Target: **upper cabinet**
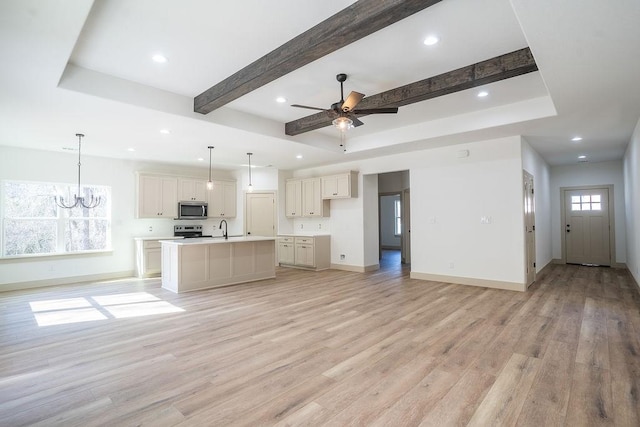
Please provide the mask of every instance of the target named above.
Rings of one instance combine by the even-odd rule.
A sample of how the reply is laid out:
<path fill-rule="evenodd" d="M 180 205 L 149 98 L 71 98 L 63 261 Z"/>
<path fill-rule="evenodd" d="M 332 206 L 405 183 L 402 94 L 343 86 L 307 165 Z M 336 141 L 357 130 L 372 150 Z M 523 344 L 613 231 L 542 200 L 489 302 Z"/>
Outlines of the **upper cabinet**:
<path fill-rule="evenodd" d="M 237 194 L 237 186 L 235 181 L 223 181 L 213 180 L 214 188 L 208 191 L 208 217 L 215 218 L 228 218 L 236 216 Z"/>
<path fill-rule="evenodd" d="M 352 171 L 344 173 L 328 176 L 321 177 L 322 199 L 332 199 L 357 197 L 357 172 Z"/>
<path fill-rule="evenodd" d="M 186 178 L 178 178 L 178 201 L 207 201 L 206 181 L 202 180 Z"/>
<path fill-rule="evenodd" d="M 138 203 L 137 218 L 157 218 L 161 217 L 170 218 L 175 218 L 177 215 L 178 191 L 178 179 L 175 177 L 155 175 L 138 174 L 138 189 Z"/>
<path fill-rule="evenodd" d="M 329 215 L 329 207 L 328 200 L 323 200 L 321 196 L 321 182 L 320 178 L 301 179 L 302 193 L 302 206 L 303 216 L 310 217 L 320 217 Z"/>
<path fill-rule="evenodd" d="M 302 179 L 291 179 L 286 181 L 285 204 L 286 217 L 299 217 L 303 215 L 302 206 Z"/>

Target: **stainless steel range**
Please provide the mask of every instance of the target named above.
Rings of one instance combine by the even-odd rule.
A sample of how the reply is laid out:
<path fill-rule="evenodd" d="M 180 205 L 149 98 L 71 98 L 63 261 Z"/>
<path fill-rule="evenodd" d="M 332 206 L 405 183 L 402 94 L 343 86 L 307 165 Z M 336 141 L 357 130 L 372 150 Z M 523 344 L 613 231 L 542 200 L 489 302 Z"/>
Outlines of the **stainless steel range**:
<path fill-rule="evenodd" d="M 213 237 L 210 235 L 202 235 L 202 227 L 201 225 L 174 225 L 174 237 L 194 238 L 205 237 Z"/>

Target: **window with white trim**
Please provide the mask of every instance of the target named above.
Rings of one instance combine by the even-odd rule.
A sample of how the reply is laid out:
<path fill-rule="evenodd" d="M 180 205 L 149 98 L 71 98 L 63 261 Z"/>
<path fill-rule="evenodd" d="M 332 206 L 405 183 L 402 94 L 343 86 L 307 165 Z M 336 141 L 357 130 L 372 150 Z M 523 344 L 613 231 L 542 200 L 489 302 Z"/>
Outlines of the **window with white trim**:
<path fill-rule="evenodd" d="M 402 231 L 401 207 L 401 199 L 399 198 L 395 200 L 394 201 L 394 233 L 396 237 L 400 236 Z"/>
<path fill-rule="evenodd" d="M 81 190 L 87 201 L 91 194 L 102 197 L 102 202 L 98 207 L 91 209 L 80 207 L 65 209 L 57 206 L 54 199 L 58 195 L 63 195 L 66 201 L 71 200 L 77 191 L 77 185 L 24 181 L 2 181 L 2 256 L 11 256 L 49 254 L 60 254 L 106 250 L 111 250 L 111 188 L 107 186 L 83 186 Z"/>

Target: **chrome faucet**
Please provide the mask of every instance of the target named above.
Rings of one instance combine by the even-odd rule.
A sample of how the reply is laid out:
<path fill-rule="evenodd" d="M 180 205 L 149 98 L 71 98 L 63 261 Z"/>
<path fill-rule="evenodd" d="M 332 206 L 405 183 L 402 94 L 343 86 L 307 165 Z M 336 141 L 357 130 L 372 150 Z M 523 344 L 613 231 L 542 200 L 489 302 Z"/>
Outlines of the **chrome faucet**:
<path fill-rule="evenodd" d="M 223 232 L 223 236 L 225 239 L 226 241 L 228 238 L 228 231 L 227 233 L 228 226 L 227 221 L 224 219 L 220 222 L 219 229 L 222 229 L 222 225 L 224 222 L 225 227 Z"/>

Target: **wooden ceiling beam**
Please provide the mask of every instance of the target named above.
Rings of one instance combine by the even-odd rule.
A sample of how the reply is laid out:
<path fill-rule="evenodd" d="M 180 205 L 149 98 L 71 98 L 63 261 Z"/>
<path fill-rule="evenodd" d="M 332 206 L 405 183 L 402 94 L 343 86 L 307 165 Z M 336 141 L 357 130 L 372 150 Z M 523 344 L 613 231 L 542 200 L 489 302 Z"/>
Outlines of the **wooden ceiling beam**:
<path fill-rule="evenodd" d="M 303 33 L 210 88 L 194 98 L 194 112 L 206 114 L 240 97 L 309 63 L 437 3 L 442 0 L 360 0 Z"/>
<path fill-rule="evenodd" d="M 364 98 L 358 105 L 356 109 L 362 109 L 392 107 L 399 107 L 506 79 L 539 70 L 529 48 L 527 47 L 516 51 L 419 81 Z M 292 136 L 331 125 L 333 119 L 325 112 L 320 112 L 285 124 L 285 134 Z"/>

